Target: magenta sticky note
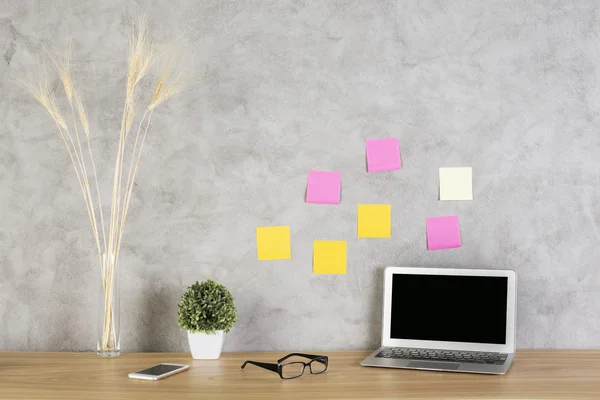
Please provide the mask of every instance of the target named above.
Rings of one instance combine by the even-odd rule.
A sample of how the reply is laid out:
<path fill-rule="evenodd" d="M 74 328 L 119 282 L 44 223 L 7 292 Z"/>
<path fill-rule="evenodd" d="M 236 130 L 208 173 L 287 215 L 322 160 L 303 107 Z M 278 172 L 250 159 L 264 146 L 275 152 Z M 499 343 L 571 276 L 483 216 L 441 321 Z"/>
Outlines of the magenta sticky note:
<path fill-rule="evenodd" d="M 389 138 L 385 139 L 372 139 L 366 141 L 367 165 L 368 172 L 379 172 L 397 170 L 401 169 L 401 162 L 399 146 L 399 142 L 397 138 Z"/>
<path fill-rule="evenodd" d="M 461 247 L 461 237 L 458 216 L 444 216 L 440 217 L 426 218 L 427 242 L 428 250 L 437 250 Z"/>
<path fill-rule="evenodd" d="M 341 182 L 341 172 L 309 171 L 306 198 L 306 203 L 331 204 L 340 204 Z"/>

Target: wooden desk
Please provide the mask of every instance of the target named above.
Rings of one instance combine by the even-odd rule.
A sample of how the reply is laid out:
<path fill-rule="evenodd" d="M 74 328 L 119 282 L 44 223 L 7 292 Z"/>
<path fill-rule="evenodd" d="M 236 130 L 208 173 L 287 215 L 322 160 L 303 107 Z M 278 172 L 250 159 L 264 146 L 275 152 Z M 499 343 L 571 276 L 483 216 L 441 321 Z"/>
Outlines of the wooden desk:
<path fill-rule="evenodd" d="M 226 353 L 218 361 L 195 361 L 187 354 L 125 354 L 115 359 L 102 359 L 91 353 L 0 353 L 0 399 L 169 399 L 321 399 L 579 399 L 600 399 L 600 350 L 588 351 L 548 351 L 520 350 L 507 375 L 495 376 L 360 367 L 359 362 L 369 353 L 364 351 L 322 352 L 330 357 L 329 371 L 322 375 L 306 375 L 295 380 L 283 381 L 274 373 L 249 366 L 243 371 L 239 367 L 246 359 L 273 362 L 286 353 Z M 157 382 L 132 380 L 126 374 L 160 362 L 190 363 L 190 371 Z"/>

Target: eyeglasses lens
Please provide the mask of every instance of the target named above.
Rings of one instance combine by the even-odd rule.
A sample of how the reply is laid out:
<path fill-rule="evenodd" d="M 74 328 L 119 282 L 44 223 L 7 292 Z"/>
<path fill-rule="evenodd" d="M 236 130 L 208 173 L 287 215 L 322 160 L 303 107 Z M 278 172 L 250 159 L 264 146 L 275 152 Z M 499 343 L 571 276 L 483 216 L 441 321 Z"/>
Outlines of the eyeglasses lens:
<path fill-rule="evenodd" d="M 304 364 L 300 362 L 292 362 L 283 365 L 281 370 L 282 372 L 282 377 L 286 379 L 295 378 L 301 376 L 303 372 L 304 366 Z"/>
<path fill-rule="evenodd" d="M 313 360 L 310 364 L 311 372 L 314 374 L 318 374 L 324 372 L 327 368 L 327 362 L 326 358 L 322 357 L 324 358 L 320 358 Z"/>

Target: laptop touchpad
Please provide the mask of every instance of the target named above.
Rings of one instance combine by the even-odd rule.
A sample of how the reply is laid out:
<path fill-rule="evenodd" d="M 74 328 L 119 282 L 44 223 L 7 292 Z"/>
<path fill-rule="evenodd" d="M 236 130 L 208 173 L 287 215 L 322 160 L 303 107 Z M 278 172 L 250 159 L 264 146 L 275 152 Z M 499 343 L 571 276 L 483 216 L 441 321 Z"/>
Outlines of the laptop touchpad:
<path fill-rule="evenodd" d="M 414 361 L 410 361 L 407 368 L 413 368 L 420 369 L 418 368 L 427 369 L 438 369 L 451 370 L 455 370 L 459 368 L 460 364 L 455 363 L 441 362 Z"/>

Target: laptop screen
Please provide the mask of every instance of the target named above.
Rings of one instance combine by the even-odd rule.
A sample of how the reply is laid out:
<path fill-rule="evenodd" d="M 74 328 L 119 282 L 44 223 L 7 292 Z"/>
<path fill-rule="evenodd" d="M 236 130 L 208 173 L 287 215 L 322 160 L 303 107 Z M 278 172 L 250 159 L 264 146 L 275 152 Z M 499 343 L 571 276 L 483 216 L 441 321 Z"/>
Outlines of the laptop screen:
<path fill-rule="evenodd" d="M 392 282 L 392 293 L 390 335 L 391 339 L 423 340 L 496 344 L 506 344 L 507 304 L 508 277 L 486 276 L 428 275 L 394 274 Z"/>

